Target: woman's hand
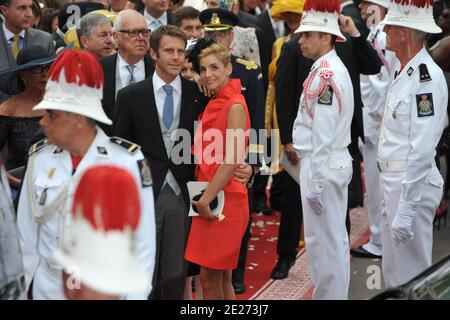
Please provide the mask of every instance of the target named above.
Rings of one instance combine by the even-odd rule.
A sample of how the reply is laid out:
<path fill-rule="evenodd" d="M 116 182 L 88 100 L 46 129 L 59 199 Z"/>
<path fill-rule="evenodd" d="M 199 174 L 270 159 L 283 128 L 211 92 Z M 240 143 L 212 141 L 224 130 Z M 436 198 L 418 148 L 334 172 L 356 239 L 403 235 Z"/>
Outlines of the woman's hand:
<path fill-rule="evenodd" d="M 245 185 L 247 184 L 250 179 L 252 175 L 253 171 L 252 167 L 248 164 L 247 163 L 243 163 L 243 164 L 238 165 L 234 174 L 234 179 L 239 182 Z"/>
<path fill-rule="evenodd" d="M 211 221 L 215 218 L 214 217 L 211 212 L 209 205 L 200 198 L 200 200 L 196 201 L 193 200 L 192 203 L 194 205 L 197 207 L 198 215 L 202 218 Z"/>

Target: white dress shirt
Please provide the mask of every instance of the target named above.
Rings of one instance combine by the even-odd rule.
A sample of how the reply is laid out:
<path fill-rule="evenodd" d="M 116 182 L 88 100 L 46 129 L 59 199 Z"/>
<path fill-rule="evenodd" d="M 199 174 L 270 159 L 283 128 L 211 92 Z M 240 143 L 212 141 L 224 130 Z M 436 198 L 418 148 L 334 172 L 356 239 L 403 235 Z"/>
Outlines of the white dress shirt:
<path fill-rule="evenodd" d="M 160 20 L 158 21 L 162 24 L 160 25 L 167 25 L 168 23 L 167 12 L 164 12 L 159 18 L 155 18 L 148 13 L 146 9 L 144 11 L 144 17 L 147 23 L 148 27 L 148 29 L 152 31 L 152 32 L 156 29 L 157 29 L 156 25 L 154 24 L 155 20 Z"/>
<path fill-rule="evenodd" d="M 156 71 L 155 71 L 152 78 L 153 82 L 154 93 L 158 114 L 160 121 L 162 121 L 164 106 L 164 102 L 166 97 L 166 93 L 163 88 L 166 83 L 159 77 Z M 174 116 L 174 120 L 179 115 L 181 106 L 181 81 L 180 76 L 177 76 L 173 82 L 168 84 L 173 87 L 173 94 Z M 175 123 L 175 120 L 172 124 L 172 127 Z"/>
<path fill-rule="evenodd" d="M 116 73 L 116 97 L 119 90 L 127 86 L 130 78 L 130 73 L 127 67 L 129 64 L 121 57 L 120 50 L 117 56 Z M 133 65 L 137 67 L 135 67 L 133 73 L 135 82 L 141 81 L 145 79 L 145 67 L 144 58 L 138 62 Z"/>
<path fill-rule="evenodd" d="M 17 34 L 12 33 L 6 26 L 4 22 L 2 25 L 3 27 L 3 31 L 6 39 L 7 39 L 9 47 L 10 48 L 12 47 L 13 41 L 12 37 L 13 37 Z M 25 36 L 25 30 L 23 30 L 18 34 L 22 37 L 19 40 L 19 47 L 21 50 L 24 46 Z"/>

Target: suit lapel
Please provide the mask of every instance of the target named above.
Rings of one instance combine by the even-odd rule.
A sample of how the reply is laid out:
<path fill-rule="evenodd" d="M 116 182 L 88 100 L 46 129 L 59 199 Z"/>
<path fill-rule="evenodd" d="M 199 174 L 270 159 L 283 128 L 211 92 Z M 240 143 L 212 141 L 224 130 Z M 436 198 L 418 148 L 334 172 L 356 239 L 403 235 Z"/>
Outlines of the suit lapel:
<path fill-rule="evenodd" d="M 145 86 L 141 97 L 133 97 L 138 99 L 141 101 L 146 101 L 149 103 L 138 103 L 137 105 L 141 106 L 142 110 L 141 111 L 146 123 L 146 132 L 148 132 L 148 136 L 152 138 L 153 143 L 156 144 L 155 150 L 161 150 L 163 158 L 167 160 L 167 154 L 162 136 L 162 132 L 159 120 L 154 93 L 153 82 L 152 77 L 150 77 L 145 80 L 141 83 Z"/>
<path fill-rule="evenodd" d="M 0 24 L 0 39 L 1 43 L 0 52 L 0 57 L 2 57 L 0 60 L 0 70 L 6 69 L 8 68 L 16 65 L 16 63 L 13 57 L 10 52 L 8 41 L 3 31 L 3 26 L 4 25 Z M 6 57 L 6 59 L 3 58 Z"/>

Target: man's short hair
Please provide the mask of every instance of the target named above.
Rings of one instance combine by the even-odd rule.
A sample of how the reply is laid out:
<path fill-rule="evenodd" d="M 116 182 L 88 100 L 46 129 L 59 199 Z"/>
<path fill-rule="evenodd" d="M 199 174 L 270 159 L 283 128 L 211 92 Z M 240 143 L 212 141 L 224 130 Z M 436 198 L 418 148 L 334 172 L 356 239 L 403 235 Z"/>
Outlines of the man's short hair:
<path fill-rule="evenodd" d="M 337 36 L 333 34 L 330 34 L 331 38 L 330 44 L 334 47 L 336 44 L 337 40 Z M 319 31 L 320 36 L 326 35 L 328 33 L 320 32 Z"/>
<path fill-rule="evenodd" d="M 173 23 L 174 26 L 181 27 L 182 21 L 185 19 L 193 20 L 194 19 L 198 19 L 200 14 L 200 12 L 196 9 L 190 6 L 184 6 L 186 7 L 181 7 L 174 12 L 172 17 Z"/>
<path fill-rule="evenodd" d="M 187 44 L 187 41 L 185 33 L 179 28 L 175 26 L 170 25 L 166 25 L 159 28 L 152 32 L 150 38 L 150 48 L 154 50 L 155 53 L 157 53 L 159 48 L 160 42 L 162 37 L 165 36 L 175 37 L 180 39 L 184 41 L 185 45 Z"/>
<path fill-rule="evenodd" d="M 92 33 L 92 29 L 97 26 L 106 23 L 110 23 L 111 25 L 111 21 L 105 16 L 100 14 L 94 13 L 89 13 L 81 18 L 77 27 L 77 33 L 78 39 L 81 39 L 81 36 L 85 36 L 90 39 Z M 81 41 L 79 41 L 80 43 L 81 45 Z"/>

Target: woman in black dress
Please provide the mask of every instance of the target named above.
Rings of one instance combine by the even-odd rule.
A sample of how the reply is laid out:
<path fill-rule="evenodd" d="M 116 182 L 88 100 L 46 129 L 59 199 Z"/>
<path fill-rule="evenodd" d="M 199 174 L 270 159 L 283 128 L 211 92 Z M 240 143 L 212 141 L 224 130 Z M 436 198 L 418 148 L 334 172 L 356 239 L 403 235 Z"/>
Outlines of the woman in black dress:
<path fill-rule="evenodd" d="M 5 164 L 6 170 L 14 169 L 25 165 L 30 142 L 40 127 L 39 122 L 40 118 L 44 115 L 44 111 L 32 111 L 33 107 L 42 100 L 48 78 L 48 72 L 51 62 L 57 57 L 49 55 L 47 50 L 40 46 L 31 46 L 23 49 L 19 52 L 17 59 L 17 65 L 9 69 L 0 72 L 0 90 L 8 94 L 12 97 L 0 105 L 0 148 L 5 154 L 6 161 Z M 21 180 L 8 174 L 8 179 L 10 184 L 13 189 L 18 189 Z M 6 146 L 7 152 L 4 151 Z"/>

